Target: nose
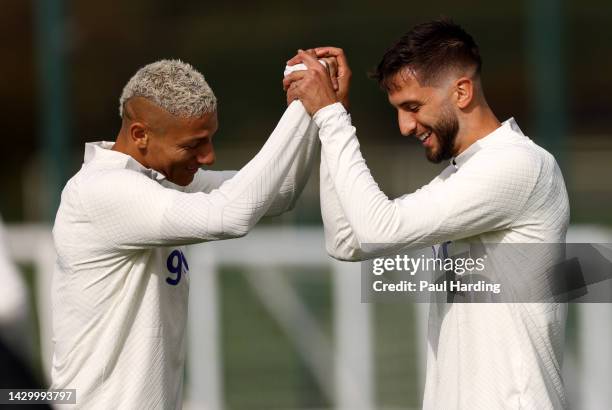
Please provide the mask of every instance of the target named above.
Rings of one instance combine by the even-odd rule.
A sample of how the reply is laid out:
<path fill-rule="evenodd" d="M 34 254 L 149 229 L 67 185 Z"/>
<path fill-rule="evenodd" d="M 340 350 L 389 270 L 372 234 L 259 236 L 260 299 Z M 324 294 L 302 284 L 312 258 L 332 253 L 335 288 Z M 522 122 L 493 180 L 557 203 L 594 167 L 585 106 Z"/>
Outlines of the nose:
<path fill-rule="evenodd" d="M 417 122 L 416 121 L 413 113 L 404 111 L 402 110 L 398 110 L 398 123 L 400 131 L 403 136 L 409 136 L 416 133 Z"/>
<path fill-rule="evenodd" d="M 209 143 L 202 149 L 198 151 L 196 159 L 199 165 L 206 165 L 208 166 L 213 165 L 216 159 L 216 155 L 212 143 Z"/>

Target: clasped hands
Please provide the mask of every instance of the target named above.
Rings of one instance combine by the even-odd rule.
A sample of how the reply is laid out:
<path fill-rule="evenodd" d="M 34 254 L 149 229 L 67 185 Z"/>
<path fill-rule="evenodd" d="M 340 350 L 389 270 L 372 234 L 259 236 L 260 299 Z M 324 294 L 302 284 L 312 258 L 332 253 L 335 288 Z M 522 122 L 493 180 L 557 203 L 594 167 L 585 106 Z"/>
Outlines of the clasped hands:
<path fill-rule="evenodd" d="M 333 47 L 320 47 L 307 50 L 298 50 L 297 54 L 286 63 L 291 66 L 302 62 L 306 66 L 307 70 L 294 71 L 286 76 L 283 80 L 283 87 L 287 95 L 287 105 L 297 99 L 301 100 L 307 112 L 312 115 L 324 107 L 340 101 L 348 111 L 348 97 L 351 74 L 346 58 L 342 49 Z M 318 59 L 326 61 L 327 67 L 320 64 Z"/>

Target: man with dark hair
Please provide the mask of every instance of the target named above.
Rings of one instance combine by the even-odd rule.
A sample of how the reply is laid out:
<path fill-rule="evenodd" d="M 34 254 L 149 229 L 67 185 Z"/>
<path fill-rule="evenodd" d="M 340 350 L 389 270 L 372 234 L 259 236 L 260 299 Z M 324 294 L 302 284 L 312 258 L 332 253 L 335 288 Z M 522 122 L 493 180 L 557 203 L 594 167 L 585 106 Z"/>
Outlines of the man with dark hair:
<path fill-rule="evenodd" d="M 417 191 L 391 200 L 380 189 L 372 177 L 360 152 L 356 132 L 345 109 L 351 73 L 342 49 L 330 47 L 317 48 L 309 52 L 300 51 L 288 64 L 303 63 L 309 69 L 290 74 L 284 81 L 288 101 L 300 99 L 317 124 L 322 145 L 321 168 L 321 203 L 328 253 L 339 260 L 365 260 L 402 249 L 418 249 L 459 240 L 480 244 L 486 250 L 494 249 L 496 244 L 541 243 L 564 243 L 569 218 L 569 206 L 564 181 L 554 157 L 525 136 L 512 118 L 500 123 L 486 101 L 480 79 L 481 60 L 476 42 L 462 28 L 446 19 L 418 25 L 386 52 L 374 75 L 387 93 L 389 101 L 397 110 L 401 134 L 420 139 L 430 162 L 451 161 L 441 174 Z M 423 408 L 452 409 L 567 408 L 561 373 L 564 331 L 567 306 L 561 303 L 513 303 L 484 304 L 443 302 L 430 304 L 426 383 Z M 338 64 L 337 90 L 333 87 L 326 71 L 321 68 L 315 57 L 336 57 Z"/>
<path fill-rule="evenodd" d="M 399 41 L 385 53 L 373 76 L 387 91 L 392 84 L 391 77 L 407 65 L 419 70 L 419 80 L 425 84 L 434 84 L 445 72 L 455 69 L 472 68 L 474 76 L 480 74 L 482 63 L 478 47 L 472 37 L 460 27 L 447 20 L 440 20 L 422 24 L 416 27 L 412 31 L 401 37 Z"/>

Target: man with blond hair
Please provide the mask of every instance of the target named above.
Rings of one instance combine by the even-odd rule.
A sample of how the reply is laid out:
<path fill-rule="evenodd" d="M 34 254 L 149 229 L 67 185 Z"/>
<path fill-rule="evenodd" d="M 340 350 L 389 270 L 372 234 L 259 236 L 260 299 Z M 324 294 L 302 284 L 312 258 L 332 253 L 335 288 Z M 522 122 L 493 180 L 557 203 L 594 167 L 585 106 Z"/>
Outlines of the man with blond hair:
<path fill-rule="evenodd" d="M 236 238 L 246 235 L 262 216 L 279 214 L 291 209 L 306 181 L 317 146 L 316 133 L 300 102 L 288 107 L 277 126 L 258 154 L 238 172 L 204 171 L 200 167 L 214 163 L 213 137 L 218 127 L 216 98 L 203 76 L 191 66 L 176 60 L 162 60 L 141 68 L 127 83 L 120 98 L 121 128 L 115 142 L 87 143 L 83 167 L 64 187 L 53 231 L 58 256 L 53 281 L 54 352 L 52 374 L 52 388 L 76 389 L 78 405 L 84 408 L 181 409 L 185 351 L 185 333 L 190 275 L 200 273 L 191 271 L 184 250 L 185 245 L 208 241 Z"/>

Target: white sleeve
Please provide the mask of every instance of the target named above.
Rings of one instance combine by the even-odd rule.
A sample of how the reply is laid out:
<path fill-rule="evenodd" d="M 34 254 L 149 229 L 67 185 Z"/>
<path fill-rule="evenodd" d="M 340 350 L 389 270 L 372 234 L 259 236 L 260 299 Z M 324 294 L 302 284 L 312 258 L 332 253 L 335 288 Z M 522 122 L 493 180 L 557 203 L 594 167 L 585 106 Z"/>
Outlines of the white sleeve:
<path fill-rule="evenodd" d="M 193 193 L 200 192 L 209 193 L 213 190 L 219 188 L 225 181 L 230 179 L 236 175 L 237 171 L 233 170 L 225 170 L 221 171 L 205 170 L 200 169 L 195 175 L 193 182 L 186 187 L 185 192 Z"/>
<path fill-rule="evenodd" d="M 273 132 L 258 154 L 234 176 L 209 193 L 188 193 L 166 188 L 142 174 L 128 170 L 100 171 L 81 181 L 80 201 L 90 219 L 113 248 L 132 249 L 163 245 L 168 246 L 186 244 L 244 236 L 269 209 L 305 141 L 307 132 L 312 122 L 301 103 L 295 101 L 287 109 Z"/>
<path fill-rule="evenodd" d="M 539 172 L 533 162 L 538 160 L 528 154 L 505 154 L 500 150 L 499 155 L 491 155 L 491 150 L 485 154 L 476 153 L 459 171 L 436 183 L 427 185 L 413 193 L 391 201 L 380 189 L 372 177 L 361 154 L 355 128 L 351 125 L 346 112 L 340 103 L 320 109 L 313 118 L 321 130 L 319 134 L 322 144 L 322 161 L 326 162 L 330 182 L 322 189 L 322 211 L 327 214 L 324 221 L 331 226 L 326 228 L 326 237 L 332 256 L 340 259 L 355 260 L 364 259 L 408 247 L 418 248 L 440 243 L 447 240 L 455 240 L 509 227 L 520 214 L 534 188 Z M 329 197 L 333 187 L 339 203 L 333 210 Z M 343 217 L 331 215 L 343 212 Z"/>
<path fill-rule="evenodd" d="M 320 145 L 318 137 L 318 129 L 311 119 L 309 125 L 305 133 L 302 145 L 286 176 L 281 185 L 279 190 L 265 216 L 276 216 L 293 209 L 310 176 Z M 187 188 L 186 192 L 203 192 L 208 193 L 215 189 L 220 188 L 224 182 L 234 177 L 237 171 L 221 171 L 199 170 L 196 175 L 193 182 Z M 302 115 L 309 116 L 305 111 Z"/>
<path fill-rule="evenodd" d="M 303 144 L 279 190 L 278 194 L 265 215 L 268 216 L 276 216 L 293 209 L 308 180 L 319 152 L 320 144 L 318 136 L 318 128 L 309 115 L 304 111 L 303 115 L 308 117 L 309 124 L 305 132 Z"/>
<path fill-rule="evenodd" d="M 359 243 L 349 223 L 343 210 L 328 169 L 326 157 L 322 156 L 320 167 L 320 197 L 321 211 L 324 228 L 325 242 L 327 251 L 332 257 L 342 260 L 354 260 L 363 258 Z"/>

